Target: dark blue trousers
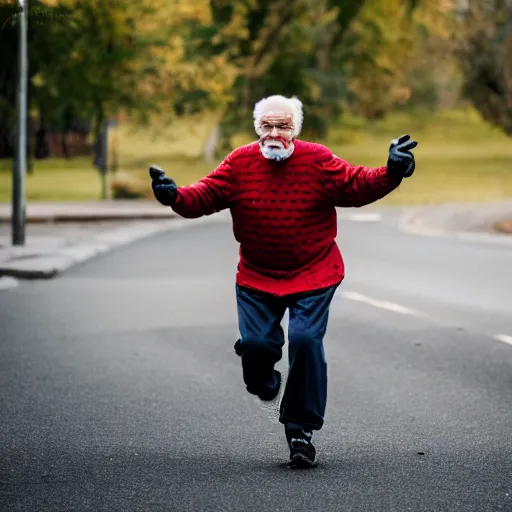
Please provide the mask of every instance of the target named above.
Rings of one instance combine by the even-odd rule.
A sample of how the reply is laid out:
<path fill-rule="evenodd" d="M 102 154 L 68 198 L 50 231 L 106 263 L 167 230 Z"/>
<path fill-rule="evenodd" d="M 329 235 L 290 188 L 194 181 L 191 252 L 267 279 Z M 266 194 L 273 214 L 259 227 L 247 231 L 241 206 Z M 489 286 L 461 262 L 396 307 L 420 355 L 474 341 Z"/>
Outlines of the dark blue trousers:
<path fill-rule="evenodd" d="M 236 345 L 237 351 L 241 356 L 244 382 L 248 391 L 256 395 L 276 388 L 277 382 L 274 366 L 282 358 L 282 348 L 285 342 L 284 333 L 281 322 L 287 309 L 289 310 L 289 327 L 288 331 L 289 351 L 289 373 L 281 405 L 279 421 L 284 424 L 286 429 L 301 429 L 305 431 L 320 430 L 323 425 L 327 395 L 327 369 L 323 341 L 326 332 L 330 305 L 338 284 L 330 288 L 303 294 L 297 294 L 279 297 L 237 286 L 236 290 L 240 337 Z"/>

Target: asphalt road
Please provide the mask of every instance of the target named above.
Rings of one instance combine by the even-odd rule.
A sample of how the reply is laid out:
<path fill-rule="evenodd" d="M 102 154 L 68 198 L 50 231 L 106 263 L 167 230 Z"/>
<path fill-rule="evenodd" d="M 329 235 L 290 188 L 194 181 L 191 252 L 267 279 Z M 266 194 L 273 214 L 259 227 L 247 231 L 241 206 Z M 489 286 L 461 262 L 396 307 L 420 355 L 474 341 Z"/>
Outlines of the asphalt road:
<path fill-rule="evenodd" d="M 479 512 L 512 511 L 512 337 L 512 279 L 510 275 L 512 247 L 421 237 L 398 232 L 392 213 L 379 223 L 340 222 L 339 241 L 347 264 L 347 277 L 333 303 L 326 346 L 329 369 L 329 392 L 326 426 L 314 436 L 320 461 L 317 469 L 301 471 L 286 468 L 287 448 L 276 412 L 265 410 L 243 387 L 239 360 L 231 349 L 237 336 L 234 284 L 237 250 L 229 224 L 220 218 L 208 224 L 188 220 L 188 228 L 157 235 L 92 259 L 51 281 L 23 282 L 16 288 L 0 291 L 0 511 L 208 511 Z"/>

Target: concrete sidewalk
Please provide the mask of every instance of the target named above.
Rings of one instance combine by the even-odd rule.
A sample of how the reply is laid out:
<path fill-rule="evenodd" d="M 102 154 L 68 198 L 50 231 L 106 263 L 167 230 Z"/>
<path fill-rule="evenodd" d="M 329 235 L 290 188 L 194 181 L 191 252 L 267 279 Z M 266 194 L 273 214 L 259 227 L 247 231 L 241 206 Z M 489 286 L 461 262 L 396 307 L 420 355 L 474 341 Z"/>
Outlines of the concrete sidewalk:
<path fill-rule="evenodd" d="M 37 279 L 50 278 L 78 263 L 86 260 L 96 255 L 147 236 L 169 229 L 179 218 L 170 208 L 161 205 L 155 201 L 107 201 L 103 202 L 65 203 L 31 203 L 27 205 L 26 242 L 24 246 L 12 246 L 11 204 L 0 204 L 0 275 L 28 279 Z"/>
<path fill-rule="evenodd" d="M 28 224 L 26 230 L 26 242 L 24 246 L 11 246 L 11 230 L 6 228 L 6 224 L 0 224 L 0 276 L 8 276 L 29 279 L 50 278 L 78 263 L 86 260 L 96 255 L 131 242 L 169 229 L 172 224 L 180 221 L 176 220 L 155 219 L 157 220 L 133 220 L 86 223 L 71 222 L 63 224 Z"/>
<path fill-rule="evenodd" d="M 496 233 L 494 227 L 497 223 L 505 220 L 512 219 L 512 200 L 489 203 L 450 203 L 412 208 L 402 217 L 399 226 L 403 231 L 427 236 L 463 236 L 474 237 L 480 235 L 494 239 L 512 239 L 510 235 Z"/>

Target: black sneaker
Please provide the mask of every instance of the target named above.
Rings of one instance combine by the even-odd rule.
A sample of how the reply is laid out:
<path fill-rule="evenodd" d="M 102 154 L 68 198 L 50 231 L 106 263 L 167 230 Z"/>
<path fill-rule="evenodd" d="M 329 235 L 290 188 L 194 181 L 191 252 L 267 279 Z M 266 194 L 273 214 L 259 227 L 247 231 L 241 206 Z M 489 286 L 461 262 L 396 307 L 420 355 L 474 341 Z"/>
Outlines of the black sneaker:
<path fill-rule="evenodd" d="M 293 437 L 289 440 L 290 456 L 289 466 L 300 469 L 304 469 L 316 467 L 317 463 L 315 460 L 316 450 L 311 441 L 302 436 L 297 437 Z"/>
<path fill-rule="evenodd" d="M 263 401 L 268 402 L 266 401 L 271 402 L 275 400 L 279 395 L 280 390 L 281 386 L 281 375 L 280 371 L 276 370 L 274 370 L 277 378 L 277 385 L 275 389 L 276 390 L 266 390 L 262 392 L 261 391 L 258 393 L 258 397 Z"/>

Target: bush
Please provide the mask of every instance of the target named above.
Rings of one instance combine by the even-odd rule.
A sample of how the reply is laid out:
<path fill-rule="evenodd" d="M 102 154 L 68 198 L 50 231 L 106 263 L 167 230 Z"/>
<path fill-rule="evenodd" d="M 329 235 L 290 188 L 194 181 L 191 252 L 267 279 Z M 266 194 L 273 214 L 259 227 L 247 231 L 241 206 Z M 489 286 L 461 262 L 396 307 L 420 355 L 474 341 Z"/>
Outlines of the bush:
<path fill-rule="evenodd" d="M 113 199 L 143 199 L 152 197 L 151 189 L 147 182 L 144 182 L 135 178 L 129 174 L 118 172 L 111 181 L 111 191 Z"/>

